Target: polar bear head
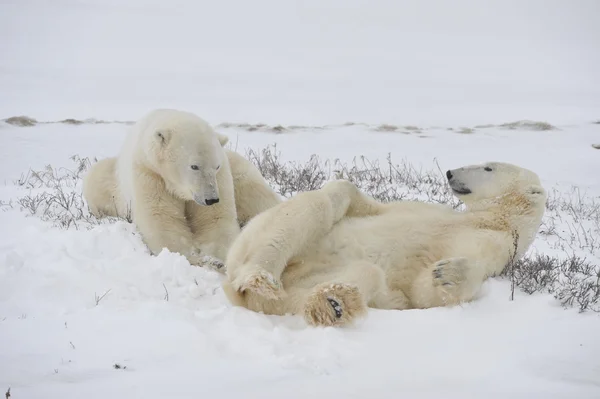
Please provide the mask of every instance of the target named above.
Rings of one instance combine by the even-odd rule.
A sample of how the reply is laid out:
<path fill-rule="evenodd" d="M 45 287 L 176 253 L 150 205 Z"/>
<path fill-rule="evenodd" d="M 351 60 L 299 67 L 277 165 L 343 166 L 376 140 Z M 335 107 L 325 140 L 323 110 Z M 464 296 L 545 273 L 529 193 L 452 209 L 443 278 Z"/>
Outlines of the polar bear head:
<path fill-rule="evenodd" d="M 470 208 L 474 204 L 487 200 L 493 200 L 507 195 L 516 194 L 523 194 L 531 201 L 545 203 L 546 193 L 541 185 L 539 177 L 534 172 L 512 164 L 497 162 L 491 162 L 482 164 L 466 166 L 458 169 L 448 170 L 446 174 L 449 184 L 454 194 Z"/>
<path fill-rule="evenodd" d="M 147 164 L 164 179 L 167 189 L 175 196 L 184 200 L 192 200 L 201 205 L 212 205 L 219 202 L 219 188 L 217 182 L 217 176 L 223 164 L 227 159 L 223 147 L 228 141 L 227 137 L 216 133 L 208 123 L 193 113 L 167 109 L 152 110 L 138 125 L 141 133 L 140 137 Z"/>

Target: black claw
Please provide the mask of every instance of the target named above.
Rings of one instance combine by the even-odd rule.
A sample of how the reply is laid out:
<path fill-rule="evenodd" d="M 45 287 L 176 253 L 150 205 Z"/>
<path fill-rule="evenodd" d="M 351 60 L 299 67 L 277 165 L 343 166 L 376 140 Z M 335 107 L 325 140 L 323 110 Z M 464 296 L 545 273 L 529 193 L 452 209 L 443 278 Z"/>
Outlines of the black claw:
<path fill-rule="evenodd" d="M 342 308 L 340 304 L 335 300 L 331 298 L 327 298 L 328 301 L 334 310 L 335 313 L 335 317 L 339 319 L 340 318 L 342 317 Z"/>

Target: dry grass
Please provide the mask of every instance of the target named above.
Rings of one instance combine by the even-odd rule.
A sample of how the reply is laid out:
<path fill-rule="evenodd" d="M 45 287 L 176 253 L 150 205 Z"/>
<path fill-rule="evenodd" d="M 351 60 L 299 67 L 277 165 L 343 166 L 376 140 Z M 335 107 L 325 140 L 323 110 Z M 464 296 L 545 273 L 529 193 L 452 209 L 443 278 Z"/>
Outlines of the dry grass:
<path fill-rule="evenodd" d="M 582 312 L 589 310 L 600 312 L 600 268 L 575 255 L 562 259 L 541 254 L 537 254 L 517 260 L 512 268 L 506 268 L 501 275 L 511 279 L 520 290 L 528 294 L 540 292 L 550 293 L 561 302 L 562 306 L 569 307 L 576 306 Z"/>
<path fill-rule="evenodd" d="M 5 122 L 14 126 L 27 127 L 34 126 L 38 123 L 35 119 L 25 116 L 13 116 L 15 117 L 11 117 L 4 120 Z"/>
<path fill-rule="evenodd" d="M 543 131 L 554 130 L 558 129 L 556 127 L 546 122 L 538 121 L 533 121 L 524 120 L 508 123 L 506 123 L 499 125 L 502 128 L 513 130 L 517 129 L 526 130 Z"/>
<path fill-rule="evenodd" d="M 416 168 L 406 161 L 396 165 L 389 154 L 386 161 L 383 166 L 377 161 L 371 161 L 363 156 L 355 157 L 350 164 L 344 163 L 337 159 L 332 161 L 328 160 L 322 161 L 318 156 L 312 155 L 306 163 L 286 162 L 282 161 L 275 145 L 258 151 L 250 150 L 246 152 L 246 157 L 255 164 L 265 178 L 274 188 L 281 195 L 288 198 L 299 192 L 320 188 L 326 181 L 334 179 L 346 179 L 354 183 L 362 190 L 380 201 L 385 202 L 400 200 L 421 200 L 429 202 L 448 204 L 457 209 L 462 204 L 452 195 L 441 170 L 433 171 L 425 171 Z"/>
<path fill-rule="evenodd" d="M 36 171 L 30 170 L 13 183 L 26 190 L 27 194 L 17 198 L 15 202 L 0 203 L 0 207 L 11 208 L 18 206 L 21 210 L 46 221 L 50 222 L 56 227 L 67 229 L 72 227 L 76 229 L 84 228 L 88 229 L 100 224 L 115 222 L 118 218 L 106 218 L 98 219 L 90 213 L 81 193 L 81 186 L 83 175 L 92 164 L 89 158 L 81 158 L 76 155 L 70 158 L 75 164 L 74 169 L 58 168 L 47 165 L 45 169 Z M 125 219 L 131 221 L 130 215 L 125 215 Z"/>
<path fill-rule="evenodd" d="M 600 258 L 600 198 L 591 196 L 581 192 L 578 187 L 572 187 L 569 191 L 562 193 L 554 189 L 549 191 L 548 199 L 546 205 L 546 211 L 539 234 L 550 238 L 551 248 L 565 252 L 583 251 Z"/>

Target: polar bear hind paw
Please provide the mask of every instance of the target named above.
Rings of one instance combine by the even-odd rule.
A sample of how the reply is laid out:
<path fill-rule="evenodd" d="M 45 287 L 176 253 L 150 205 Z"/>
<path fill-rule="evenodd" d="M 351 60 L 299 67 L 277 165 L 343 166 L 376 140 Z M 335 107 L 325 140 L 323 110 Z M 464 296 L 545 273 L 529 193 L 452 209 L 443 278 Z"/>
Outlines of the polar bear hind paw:
<path fill-rule="evenodd" d="M 327 300 L 330 304 L 334 310 L 335 314 L 335 318 L 338 319 L 342 317 L 343 311 L 341 306 L 340 303 L 333 298 L 329 297 L 327 297 Z"/>
<path fill-rule="evenodd" d="M 457 286 L 466 281 L 468 266 L 468 260 L 462 256 L 458 258 L 451 258 L 440 260 L 434 264 L 432 274 L 434 286 L 441 286 L 445 288 L 451 288 Z"/>
<path fill-rule="evenodd" d="M 242 278 L 238 278 L 234 285 L 237 290 L 241 292 L 248 290 L 267 299 L 276 300 L 282 299 L 286 294 L 280 281 L 274 277 L 271 273 L 265 270 L 258 270 L 249 274 Z"/>
<path fill-rule="evenodd" d="M 367 307 L 359 290 L 356 286 L 348 284 L 328 284 L 316 288 L 309 296 L 305 304 L 304 313 L 304 318 L 309 325 L 316 326 L 340 326 L 348 324 L 358 317 L 367 313 Z"/>

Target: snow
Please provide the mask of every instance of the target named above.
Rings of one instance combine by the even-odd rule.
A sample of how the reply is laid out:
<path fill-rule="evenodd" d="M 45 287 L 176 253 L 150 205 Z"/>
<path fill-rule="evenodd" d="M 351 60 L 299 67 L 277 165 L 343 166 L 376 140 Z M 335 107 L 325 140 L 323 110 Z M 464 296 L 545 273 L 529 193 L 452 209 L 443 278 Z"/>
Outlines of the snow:
<path fill-rule="evenodd" d="M 509 301 L 510 283 L 498 280 L 486 282 L 479 301 L 458 308 L 397 312 L 374 310 L 354 327 L 345 329 L 308 328 L 300 317 L 267 316 L 231 307 L 221 291 L 217 273 L 190 266 L 181 255 L 166 252 L 151 257 L 132 226 L 124 222 L 99 226 L 91 230 L 60 230 L 15 210 L 0 213 L 2 227 L 0 295 L 0 341 L 4 343 L 0 359 L 0 386 L 7 386 L 27 397 L 84 397 L 128 396 L 151 397 L 204 395 L 266 397 L 285 395 L 293 397 L 325 397 L 336 393 L 359 397 L 394 397 L 399 391 L 414 397 L 431 397 L 444 393 L 446 397 L 572 397 L 592 397 L 599 393 L 600 320 L 597 314 L 579 314 L 573 309 L 564 311 L 552 296 L 517 293 L 515 301 Z M 422 133 L 429 139 L 400 133 L 377 133 L 361 127 L 338 127 L 325 131 L 282 134 L 247 132 L 236 128 L 223 129 L 240 148 L 257 148 L 276 142 L 284 160 L 306 160 L 319 142 L 319 156 L 350 161 L 355 154 L 384 158 L 388 151 L 430 169 L 436 156 L 442 169 L 494 156 L 518 161 L 539 171 L 547 187 L 577 184 L 598 196 L 600 185 L 592 172 L 600 169 L 600 158 L 587 143 L 598 127 L 586 125 L 553 132 L 508 131 L 493 127 L 468 135 L 436 129 Z M 1 157 L 8 167 L 3 173 L 2 201 L 24 195 L 27 191 L 11 182 L 29 167 L 39 168 L 47 164 L 71 167 L 70 155 L 103 156 L 114 154 L 128 126 L 122 125 L 67 126 L 58 124 L 23 128 L 5 125 L 1 132 L 11 146 L 3 146 Z M 557 254 L 541 237 L 535 245 L 546 253 Z M 558 155 L 567 162 L 559 167 L 556 161 Z M 124 365 L 127 369 L 112 369 L 113 364 Z M 526 156 L 537 152 L 535 160 Z M 108 292 L 97 304 L 95 299 Z M 335 144 L 344 139 L 344 147 Z"/>
<path fill-rule="evenodd" d="M 545 187 L 567 195 L 574 185 L 590 200 L 600 201 L 600 152 L 590 146 L 600 141 L 600 88 L 597 15 L 600 6 L 594 0 L 569 3 L 554 1 L 451 2 L 278 1 L 160 2 L 79 0 L 41 1 L 4 1 L 0 6 L 0 118 L 26 114 L 40 121 L 58 121 L 66 118 L 133 121 L 152 108 L 165 106 L 195 111 L 215 125 L 226 122 L 306 125 L 280 134 L 234 127 L 220 127 L 240 153 L 276 143 L 283 160 L 306 161 L 310 155 L 347 161 L 358 155 L 384 160 L 389 152 L 397 163 L 403 159 L 426 169 L 448 169 L 490 160 L 513 162 L 538 172 Z M 231 306 L 221 292 L 218 273 L 190 266 L 182 256 L 167 251 L 151 257 L 133 226 L 123 221 L 87 229 L 60 229 L 16 209 L 4 209 L 0 217 L 0 389 L 11 389 L 12 398 L 200 397 L 295 398 L 355 397 L 468 398 L 600 398 L 600 316 L 564 308 L 550 295 L 517 293 L 511 302 L 509 281 L 487 280 L 477 301 L 459 307 L 409 311 L 372 311 L 352 328 L 308 328 L 299 316 L 267 316 Z M 69 125 L 58 123 L 19 127 L 0 122 L 0 201 L 9 201 L 29 192 L 13 182 L 30 168 L 72 166 L 71 155 L 100 158 L 116 154 L 128 126 L 122 123 Z M 513 122 L 524 119 L 547 122 L 557 128 L 545 131 L 475 126 Z M 550 237 L 539 235 L 532 250 L 564 257 Z M 419 126 L 421 133 L 377 132 L 376 126 L 386 123 Z M 599 249 L 577 247 L 573 251 L 600 265 Z M 471 134 L 457 133 L 463 127 L 475 128 Z M 557 227 L 567 230 L 565 214 Z"/>

